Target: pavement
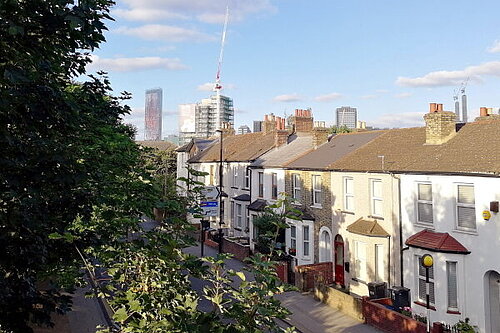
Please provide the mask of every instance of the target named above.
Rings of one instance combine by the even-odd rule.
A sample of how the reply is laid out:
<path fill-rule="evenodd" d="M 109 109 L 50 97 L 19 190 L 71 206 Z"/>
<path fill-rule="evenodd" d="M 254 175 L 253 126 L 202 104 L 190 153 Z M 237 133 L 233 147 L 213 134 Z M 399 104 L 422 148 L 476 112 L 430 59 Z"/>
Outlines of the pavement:
<path fill-rule="evenodd" d="M 286 323 L 295 327 L 299 332 L 306 333 L 320 333 L 324 332 L 333 333 L 382 333 L 380 331 L 371 326 L 365 324 L 313 298 L 314 297 L 309 293 L 291 292 L 287 292 L 276 296 L 282 303 L 282 305 L 291 311 L 292 315 L 287 319 Z M 229 258 L 226 262 L 226 267 L 245 274 L 247 280 L 253 280 L 252 274 L 244 270 L 245 264 L 238 260 Z M 186 248 L 182 251 L 199 257 L 201 253 L 200 245 Z M 204 252 L 206 256 L 216 256 L 218 251 L 212 247 L 205 246 Z M 232 287 L 237 287 L 237 283 Z"/>

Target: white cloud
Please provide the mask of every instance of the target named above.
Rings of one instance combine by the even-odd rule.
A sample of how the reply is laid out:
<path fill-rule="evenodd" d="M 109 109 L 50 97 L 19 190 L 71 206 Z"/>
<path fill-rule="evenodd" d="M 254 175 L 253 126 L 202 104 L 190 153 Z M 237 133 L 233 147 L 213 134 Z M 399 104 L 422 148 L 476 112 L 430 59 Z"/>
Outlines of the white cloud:
<path fill-rule="evenodd" d="M 482 76 L 495 76 L 500 77 L 500 61 L 492 61 L 477 65 L 468 67 L 462 70 L 454 71 L 437 71 L 431 72 L 421 77 L 414 78 L 400 77 L 399 76 L 395 83 L 401 86 L 418 87 L 456 86 L 458 85 L 466 79 L 469 78 L 474 81 L 482 81 Z"/>
<path fill-rule="evenodd" d="M 412 93 L 406 92 L 402 92 L 404 93 L 400 93 L 393 95 L 397 98 L 407 98 L 413 95 Z"/>
<path fill-rule="evenodd" d="M 223 23 L 227 2 L 223 1 L 191 0 L 121 0 L 121 8 L 114 10 L 117 16 L 130 20 L 149 22 L 158 22 L 171 19 L 194 19 L 208 23 Z M 276 8 L 271 4 L 271 0 L 233 0 L 230 4 L 230 21 L 243 21 L 246 17 L 260 13 L 268 13 L 276 11 Z"/>
<path fill-rule="evenodd" d="M 145 57 L 129 58 L 101 58 L 95 55 L 91 55 L 92 63 L 88 65 L 88 69 L 97 71 L 100 70 L 109 71 L 126 72 L 155 69 L 178 70 L 187 69 L 187 66 L 183 64 L 178 58 Z"/>
<path fill-rule="evenodd" d="M 328 102 L 339 99 L 345 96 L 342 95 L 342 94 L 334 92 L 335 93 L 324 94 L 326 95 L 320 95 L 315 97 L 314 100 L 318 102 Z"/>
<path fill-rule="evenodd" d="M 198 86 L 197 89 L 199 91 L 213 91 L 214 89 L 214 83 L 212 82 L 208 82 Z M 222 84 L 223 88 L 223 89 L 230 90 L 235 88 L 235 85 L 230 83 L 226 84 Z"/>
<path fill-rule="evenodd" d="M 215 37 L 198 31 L 193 29 L 189 29 L 173 26 L 157 24 L 152 24 L 131 28 L 123 26 L 116 29 L 112 32 L 137 37 L 148 40 L 157 40 L 173 42 L 196 41 L 198 42 L 203 41 L 211 41 L 216 39 Z"/>
<path fill-rule="evenodd" d="M 367 100 L 374 99 L 378 98 L 378 96 L 374 94 L 368 94 L 370 95 L 365 95 L 361 96 L 361 99 Z"/>
<path fill-rule="evenodd" d="M 369 123 L 368 125 L 380 128 L 408 127 L 417 127 L 424 126 L 424 121 L 423 119 L 424 113 L 420 112 L 408 112 L 406 113 L 398 113 L 384 114 Z"/>
<path fill-rule="evenodd" d="M 279 95 L 273 98 L 273 101 L 276 102 L 292 102 L 301 101 L 302 99 L 303 98 L 299 95 L 295 93 L 291 94 L 287 94 Z"/>
<path fill-rule="evenodd" d="M 377 89 L 376 92 L 379 93 L 383 94 L 384 93 L 389 93 L 390 91 L 386 89 Z"/>
<path fill-rule="evenodd" d="M 500 53 L 500 40 L 495 40 L 495 41 L 492 46 L 487 49 L 488 52 L 491 53 Z"/>

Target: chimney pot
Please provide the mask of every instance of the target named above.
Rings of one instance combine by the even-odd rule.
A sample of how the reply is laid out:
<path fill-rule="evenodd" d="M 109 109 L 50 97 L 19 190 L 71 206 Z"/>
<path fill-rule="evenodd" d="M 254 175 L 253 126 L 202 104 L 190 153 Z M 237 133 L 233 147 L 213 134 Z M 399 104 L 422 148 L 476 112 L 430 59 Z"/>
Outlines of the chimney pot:
<path fill-rule="evenodd" d="M 480 116 L 483 117 L 488 116 L 488 108 L 486 107 L 480 107 Z"/>
<path fill-rule="evenodd" d="M 443 104 L 437 104 L 437 110 L 438 112 L 442 112 L 443 110 Z"/>
<path fill-rule="evenodd" d="M 429 112 L 430 113 L 437 112 L 437 103 L 430 103 Z"/>

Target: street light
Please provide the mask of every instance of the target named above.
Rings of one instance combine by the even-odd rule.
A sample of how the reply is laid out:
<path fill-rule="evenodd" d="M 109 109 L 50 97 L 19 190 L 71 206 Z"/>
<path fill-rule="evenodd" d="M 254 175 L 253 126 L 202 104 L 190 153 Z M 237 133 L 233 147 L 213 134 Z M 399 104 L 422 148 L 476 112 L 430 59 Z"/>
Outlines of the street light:
<path fill-rule="evenodd" d="M 222 243 L 223 239 L 222 234 L 222 225 L 224 224 L 223 219 L 223 163 L 223 131 L 222 129 L 218 129 L 215 131 L 220 133 L 220 143 L 219 166 L 219 253 L 222 253 Z"/>
<path fill-rule="evenodd" d="M 427 332 L 429 333 L 430 331 L 430 284 L 429 273 L 429 269 L 433 267 L 433 258 L 430 254 L 426 254 L 422 256 L 421 261 L 421 265 L 425 268 L 426 272 L 426 297 L 427 319 Z"/>

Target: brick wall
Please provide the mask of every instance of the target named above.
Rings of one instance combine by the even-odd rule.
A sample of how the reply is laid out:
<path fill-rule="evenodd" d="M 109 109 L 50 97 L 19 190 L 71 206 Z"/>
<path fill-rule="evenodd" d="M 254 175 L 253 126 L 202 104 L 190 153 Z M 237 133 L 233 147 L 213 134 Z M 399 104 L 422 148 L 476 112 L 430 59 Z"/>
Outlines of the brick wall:
<path fill-rule="evenodd" d="M 326 226 L 331 229 L 332 216 L 331 211 L 332 202 L 331 197 L 331 172 L 312 171 L 292 170 L 287 170 L 285 176 L 285 191 L 288 195 L 292 196 L 293 193 L 292 174 L 300 174 L 302 183 L 300 203 L 303 209 L 307 210 L 309 212 L 315 217 L 314 228 L 314 262 L 317 263 L 319 258 L 319 231 L 322 226 Z M 322 207 L 320 208 L 312 207 L 312 175 L 320 175 L 322 180 Z"/>
<path fill-rule="evenodd" d="M 365 323 L 375 327 L 384 332 L 393 333 L 393 332 L 404 333 L 426 333 L 426 325 L 397 312 L 386 308 L 385 305 L 392 305 L 391 299 L 383 299 L 370 301 L 367 296 L 362 298 L 362 307 L 363 315 L 365 319 Z M 438 329 L 431 329 L 431 332 L 438 333 Z"/>
<path fill-rule="evenodd" d="M 315 286 L 314 293 L 315 298 L 319 300 L 329 306 L 357 320 L 362 322 L 364 319 L 362 311 L 362 302 L 361 298 L 353 296 L 344 292 L 329 286 Z"/>
<path fill-rule="evenodd" d="M 311 290 L 315 287 L 316 284 L 323 284 L 327 285 L 333 283 L 333 262 L 325 262 L 321 263 L 308 265 L 297 266 L 295 267 L 296 277 L 295 279 L 297 287 L 304 291 Z"/>
<path fill-rule="evenodd" d="M 250 256 L 250 247 L 249 245 L 245 245 L 223 238 L 222 248 L 223 252 L 233 254 L 235 259 L 242 261 L 246 258 Z"/>

